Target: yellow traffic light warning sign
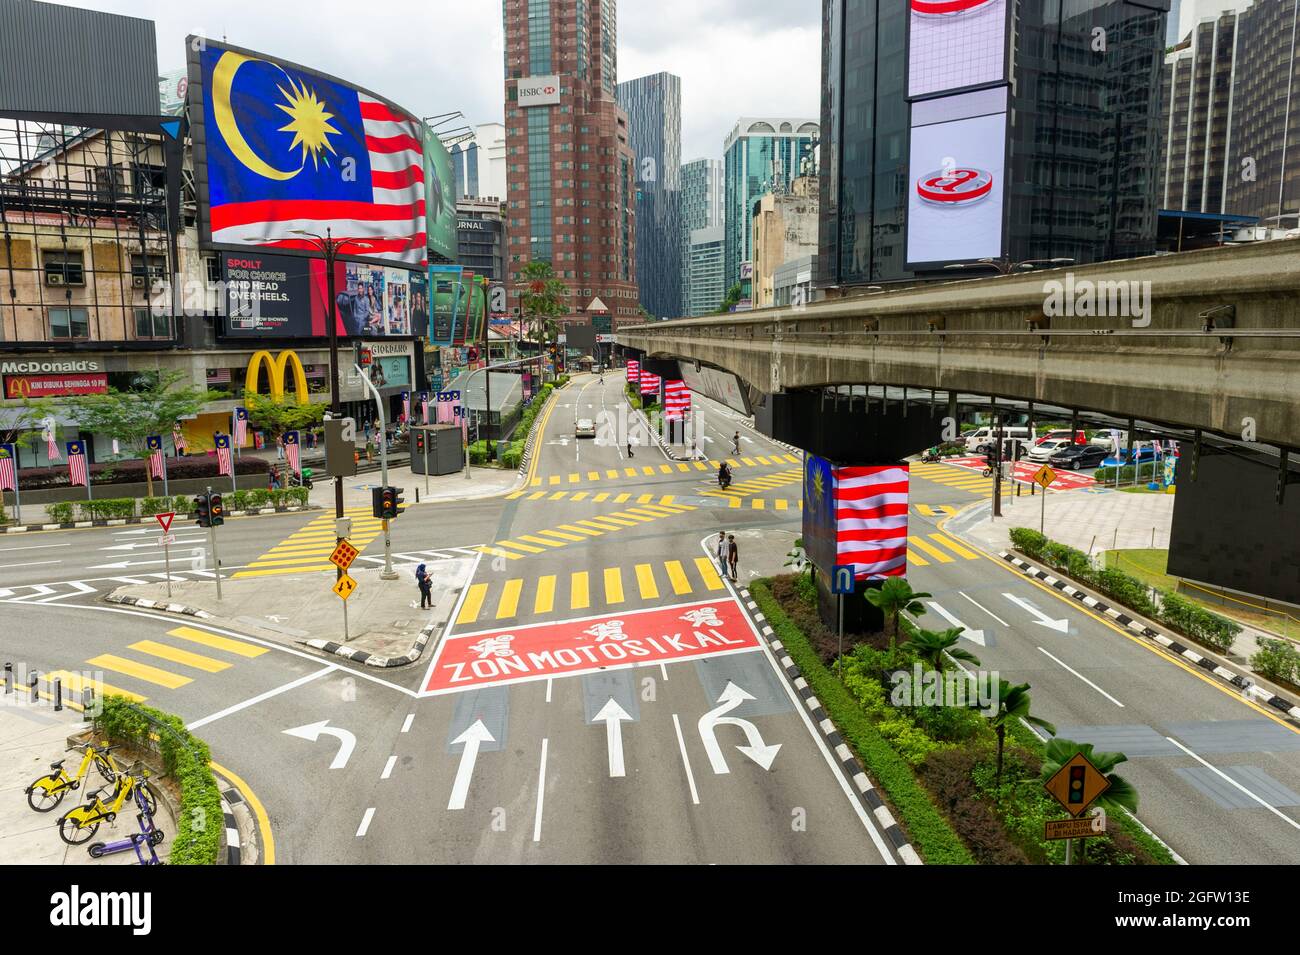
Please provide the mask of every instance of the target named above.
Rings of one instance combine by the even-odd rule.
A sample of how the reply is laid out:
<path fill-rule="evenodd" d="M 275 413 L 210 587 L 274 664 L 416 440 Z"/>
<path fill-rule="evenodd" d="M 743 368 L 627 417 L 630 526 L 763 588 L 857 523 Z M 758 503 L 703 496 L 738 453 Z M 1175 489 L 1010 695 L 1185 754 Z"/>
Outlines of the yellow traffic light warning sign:
<path fill-rule="evenodd" d="M 338 579 L 332 590 L 340 597 L 346 601 L 354 591 L 357 585 L 356 580 L 346 573 Z"/>
<path fill-rule="evenodd" d="M 1111 782 L 1081 753 L 1077 753 L 1044 784 L 1044 788 L 1073 816 L 1080 817 L 1093 802 L 1110 788 Z"/>
<path fill-rule="evenodd" d="M 1046 490 L 1056 480 L 1057 476 L 1056 472 L 1049 466 L 1045 464 L 1037 471 L 1032 475 L 1032 480 L 1041 486 Z"/>
<path fill-rule="evenodd" d="M 351 565 L 360 552 L 346 540 L 340 540 L 329 558 L 330 561 L 342 570 L 346 571 Z"/>

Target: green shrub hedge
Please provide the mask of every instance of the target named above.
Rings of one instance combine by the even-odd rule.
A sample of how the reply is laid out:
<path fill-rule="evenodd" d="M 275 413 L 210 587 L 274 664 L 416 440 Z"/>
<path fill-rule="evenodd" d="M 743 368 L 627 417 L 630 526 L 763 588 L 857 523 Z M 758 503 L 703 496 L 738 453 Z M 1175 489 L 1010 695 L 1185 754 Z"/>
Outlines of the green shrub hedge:
<path fill-rule="evenodd" d="M 210 767 L 210 753 L 206 743 L 190 734 L 179 717 L 154 708 L 132 703 L 120 696 L 108 696 L 103 699 L 101 712 L 94 720 L 95 731 L 104 734 L 113 743 L 128 743 L 135 747 L 156 750 L 161 755 L 164 771 L 177 782 L 181 793 L 177 822 L 178 830 L 172 844 L 169 863 L 173 865 L 211 865 L 216 863 L 224 825 L 218 785 Z"/>
<path fill-rule="evenodd" d="M 1148 482 L 1157 479 L 1158 475 L 1162 473 L 1163 466 L 1154 462 L 1145 462 L 1136 466 L 1137 471 L 1136 482 Z M 1100 484 L 1115 483 L 1117 470 L 1115 466 L 1103 466 L 1096 469 L 1093 475 L 1095 481 Z M 1135 465 L 1126 465 L 1118 468 L 1119 474 L 1119 483 L 1135 483 Z"/>
<path fill-rule="evenodd" d="M 1171 591 L 1161 591 L 1160 620 L 1199 642 L 1222 651 L 1230 649 L 1236 636 L 1241 632 L 1242 627 L 1227 619 L 1211 612 Z"/>
<path fill-rule="evenodd" d="M 54 523 L 72 523 L 76 506 L 74 502 L 69 502 L 65 501 L 47 504 L 46 508 L 50 521 Z"/>
<path fill-rule="evenodd" d="M 1290 641 L 1271 638 L 1260 638 L 1258 642 L 1259 650 L 1249 659 L 1252 669 L 1267 679 L 1300 685 L 1300 652 Z"/>

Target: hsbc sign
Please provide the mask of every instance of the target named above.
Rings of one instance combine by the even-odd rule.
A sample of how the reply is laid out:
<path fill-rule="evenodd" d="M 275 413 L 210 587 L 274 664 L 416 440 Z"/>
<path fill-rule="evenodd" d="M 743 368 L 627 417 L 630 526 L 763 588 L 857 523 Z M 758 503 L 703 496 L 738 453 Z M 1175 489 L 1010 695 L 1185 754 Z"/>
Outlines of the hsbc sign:
<path fill-rule="evenodd" d="M 517 84 L 517 91 L 518 103 L 520 107 L 531 107 L 547 105 L 556 105 L 560 103 L 560 79 L 558 75 L 534 76 L 519 80 Z"/>

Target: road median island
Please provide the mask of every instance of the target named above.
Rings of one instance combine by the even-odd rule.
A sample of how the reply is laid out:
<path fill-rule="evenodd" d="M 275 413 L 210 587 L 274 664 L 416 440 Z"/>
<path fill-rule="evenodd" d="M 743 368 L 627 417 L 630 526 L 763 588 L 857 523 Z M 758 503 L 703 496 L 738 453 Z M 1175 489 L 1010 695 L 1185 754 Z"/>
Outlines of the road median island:
<path fill-rule="evenodd" d="M 903 617 L 899 645 L 889 650 L 880 637 L 853 636 L 858 645 L 846 650 L 840 672 L 833 661 L 836 636 L 821 624 L 809 579 L 788 575 L 754 582 L 749 589 L 784 647 L 869 776 L 874 779 L 920 855 L 928 864 L 1063 864 L 1065 843 L 1044 840 L 1045 823 L 1063 816 L 1039 781 L 1046 747 L 1032 730 L 1015 720 L 1008 720 L 1002 779 L 996 779 L 996 736 L 987 715 L 972 703 L 953 705 L 895 699 L 905 676 L 922 673 L 928 667 L 906 642 L 918 630 Z M 1108 833 L 1089 841 L 1088 862 L 1113 865 L 1173 863 L 1173 856 L 1132 817 L 1112 814 Z M 944 670 L 949 686 L 965 682 L 959 671 Z M 940 677 L 930 666 L 927 677 Z"/>

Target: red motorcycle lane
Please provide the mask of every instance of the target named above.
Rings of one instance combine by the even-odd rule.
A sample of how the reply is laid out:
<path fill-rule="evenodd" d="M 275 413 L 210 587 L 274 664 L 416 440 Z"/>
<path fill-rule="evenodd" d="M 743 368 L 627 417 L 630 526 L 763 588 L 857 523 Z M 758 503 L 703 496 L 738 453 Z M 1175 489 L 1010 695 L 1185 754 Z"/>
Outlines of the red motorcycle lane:
<path fill-rule="evenodd" d="M 734 597 L 719 599 L 461 634 L 451 634 L 441 642 L 426 677 L 423 695 L 436 695 L 489 686 L 523 682 L 759 650 L 758 636 Z"/>
<path fill-rule="evenodd" d="M 1091 476 L 1072 472 L 1057 468 L 1053 468 L 1056 474 L 1056 478 L 1052 485 L 1055 490 L 1069 490 L 1087 487 L 1097 483 Z M 1015 464 L 1015 480 L 1026 484 L 1032 482 L 1033 476 L 1043 465 L 1030 462 L 1020 461 Z M 945 463 L 952 464 L 969 470 L 980 471 L 986 467 L 986 460 L 980 457 L 945 459 Z"/>

